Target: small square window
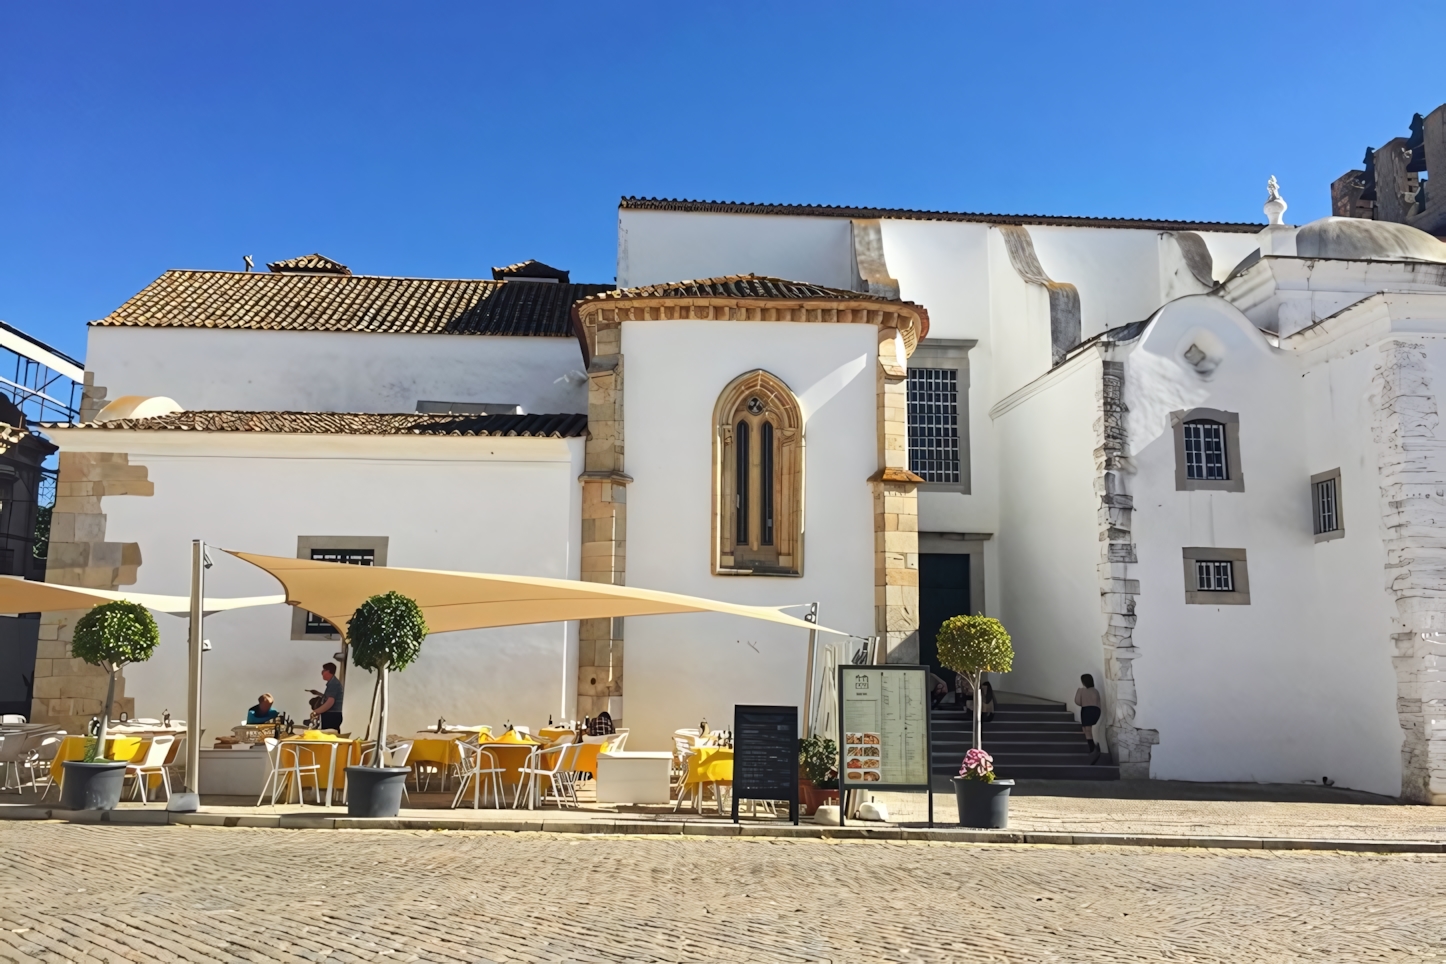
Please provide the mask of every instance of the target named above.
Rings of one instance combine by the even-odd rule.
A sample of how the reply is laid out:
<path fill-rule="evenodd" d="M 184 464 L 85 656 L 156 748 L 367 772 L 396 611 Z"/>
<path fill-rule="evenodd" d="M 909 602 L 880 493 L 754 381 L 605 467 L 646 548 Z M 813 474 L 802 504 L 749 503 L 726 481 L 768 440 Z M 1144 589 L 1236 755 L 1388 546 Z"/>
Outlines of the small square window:
<path fill-rule="evenodd" d="M 299 536 L 296 558 L 335 563 L 371 566 L 387 566 L 388 536 Z M 291 639 L 295 640 L 340 639 L 337 629 L 320 617 L 298 607 L 292 607 Z"/>
<path fill-rule="evenodd" d="M 1246 555 L 1244 548 L 1188 547 L 1183 549 L 1184 573 L 1186 603 L 1211 606 L 1228 605 L 1248 605 L 1250 600 Z"/>
<path fill-rule="evenodd" d="M 1233 573 L 1233 562 L 1226 560 L 1196 560 L 1196 591 L 1213 592 L 1234 592 Z"/>
<path fill-rule="evenodd" d="M 1311 477 L 1311 494 L 1313 526 L 1316 541 L 1320 542 L 1342 537 L 1344 533 L 1339 468 Z"/>
<path fill-rule="evenodd" d="M 1224 480 L 1228 478 L 1226 463 L 1224 425 L 1217 422 L 1201 420 L 1189 422 L 1184 425 L 1184 438 L 1186 458 L 1186 478 L 1193 480 Z"/>
<path fill-rule="evenodd" d="M 312 560 L 373 567 L 375 563 L 376 549 L 327 549 L 315 548 L 310 550 L 310 556 Z M 337 631 L 327 620 L 307 611 L 306 616 L 305 631 L 306 635 L 334 635 Z"/>

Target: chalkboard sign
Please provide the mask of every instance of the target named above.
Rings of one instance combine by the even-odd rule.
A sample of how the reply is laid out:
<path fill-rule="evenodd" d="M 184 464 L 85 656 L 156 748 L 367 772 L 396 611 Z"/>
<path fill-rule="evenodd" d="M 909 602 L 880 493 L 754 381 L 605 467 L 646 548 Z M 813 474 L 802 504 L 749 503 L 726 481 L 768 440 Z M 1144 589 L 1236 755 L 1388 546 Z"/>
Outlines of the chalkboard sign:
<path fill-rule="evenodd" d="M 790 816 L 794 824 L 798 823 L 799 750 L 798 745 L 798 707 L 792 706 L 735 705 L 734 714 L 734 753 L 732 819 L 737 823 L 739 799 L 786 800 L 790 801 Z"/>

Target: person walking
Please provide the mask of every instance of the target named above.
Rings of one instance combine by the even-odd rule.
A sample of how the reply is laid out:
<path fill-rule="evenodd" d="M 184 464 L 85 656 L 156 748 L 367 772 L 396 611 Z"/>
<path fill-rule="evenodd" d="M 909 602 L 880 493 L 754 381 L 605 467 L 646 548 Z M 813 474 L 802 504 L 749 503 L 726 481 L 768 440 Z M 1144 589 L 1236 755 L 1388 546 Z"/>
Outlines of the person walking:
<path fill-rule="evenodd" d="M 339 732 L 342 724 L 343 694 L 342 684 L 336 677 L 337 665 L 331 661 L 322 665 L 321 675 L 325 683 L 325 691 L 310 690 L 312 694 L 322 698 L 322 702 L 315 709 L 315 713 L 319 718 L 321 730 L 333 729 Z"/>
<path fill-rule="evenodd" d="M 1092 729 L 1100 720 L 1102 703 L 1100 693 L 1096 688 L 1091 674 L 1083 674 L 1080 678 L 1082 686 L 1078 688 L 1074 697 L 1074 704 L 1080 707 L 1080 718 L 1082 730 L 1092 755 L 1091 764 L 1099 758 L 1100 750 L 1093 736 Z"/>

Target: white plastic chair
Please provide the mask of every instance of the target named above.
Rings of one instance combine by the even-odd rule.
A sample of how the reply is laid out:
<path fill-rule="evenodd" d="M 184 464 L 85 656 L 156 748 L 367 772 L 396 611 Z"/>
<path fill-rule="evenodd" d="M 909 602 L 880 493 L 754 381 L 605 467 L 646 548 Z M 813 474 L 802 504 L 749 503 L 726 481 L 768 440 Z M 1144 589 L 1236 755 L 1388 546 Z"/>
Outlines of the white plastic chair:
<path fill-rule="evenodd" d="M 605 752 L 614 752 L 623 750 L 625 746 L 630 729 L 626 728 L 620 728 L 608 738 L 609 742 L 606 745 Z"/>
<path fill-rule="evenodd" d="M 285 786 L 287 791 L 283 799 L 289 799 L 290 789 L 294 784 L 298 794 L 298 801 L 304 805 L 304 787 L 301 783 L 301 777 L 305 772 L 314 776 L 314 802 L 320 804 L 320 765 L 315 763 L 302 764 L 300 760 L 301 747 L 293 749 L 292 765 L 282 767 L 282 743 L 274 738 L 267 738 L 264 742 L 270 765 L 270 772 L 257 801 L 257 806 L 261 805 L 269 786 L 271 793 L 271 805 L 275 805 L 277 797 Z"/>
<path fill-rule="evenodd" d="M 135 796 L 139 797 L 143 802 L 147 802 L 148 774 L 157 774 L 161 777 L 162 785 L 166 792 L 166 799 L 170 798 L 171 791 L 169 777 L 166 766 L 175 738 L 174 736 L 164 735 L 151 738 L 142 758 L 139 754 L 126 766 L 125 776 L 135 778 Z"/>
<path fill-rule="evenodd" d="M 23 764 L 30 774 L 30 785 L 33 789 L 38 786 L 37 771 L 41 771 L 49 781 L 52 765 L 66 734 L 63 730 L 44 733 L 36 740 L 27 743 L 27 755 Z"/>
<path fill-rule="evenodd" d="M 31 736 L 24 731 L 14 731 L 0 735 L 0 772 L 3 772 L 3 780 L 0 780 L 0 789 L 8 790 L 13 789 L 18 793 L 21 789 L 19 769 L 25 757 L 25 752 Z M 11 785 L 12 774 L 14 779 L 14 786 Z"/>
<path fill-rule="evenodd" d="M 503 807 L 503 788 L 502 777 L 506 768 L 499 767 L 494 756 L 481 746 L 470 742 L 459 742 L 458 746 L 462 760 L 457 766 L 458 778 L 458 789 L 452 804 L 454 809 L 459 806 L 470 784 L 472 791 L 472 807 L 478 809 L 490 790 L 494 806 L 498 808 Z"/>
<path fill-rule="evenodd" d="M 0 725 L 23 725 L 27 723 L 27 719 L 24 715 L 14 714 L 4 714 L 0 716 Z"/>
<path fill-rule="evenodd" d="M 529 755 L 527 764 L 519 769 L 521 777 L 514 803 L 514 809 L 526 791 L 530 809 L 533 809 L 539 783 L 545 777 L 549 785 L 541 796 L 541 804 L 550 795 L 560 808 L 569 805 L 578 806 L 573 790 L 572 776 L 576 761 L 581 749 L 581 744 L 566 744 L 558 746 L 538 748 Z M 551 768 L 542 764 L 548 755 L 556 755 Z"/>

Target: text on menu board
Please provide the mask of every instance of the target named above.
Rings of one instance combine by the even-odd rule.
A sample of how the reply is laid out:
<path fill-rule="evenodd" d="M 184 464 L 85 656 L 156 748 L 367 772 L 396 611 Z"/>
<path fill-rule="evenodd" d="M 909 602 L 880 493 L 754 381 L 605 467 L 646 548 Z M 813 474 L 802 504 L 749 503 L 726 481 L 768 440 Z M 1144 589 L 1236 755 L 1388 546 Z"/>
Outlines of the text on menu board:
<path fill-rule="evenodd" d="M 843 775 L 842 786 L 846 787 L 929 785 L 928 746 L 927 677 L 921 668 L 898 668 L 854 666 L 841 668 L 841 698 Z"/>

